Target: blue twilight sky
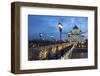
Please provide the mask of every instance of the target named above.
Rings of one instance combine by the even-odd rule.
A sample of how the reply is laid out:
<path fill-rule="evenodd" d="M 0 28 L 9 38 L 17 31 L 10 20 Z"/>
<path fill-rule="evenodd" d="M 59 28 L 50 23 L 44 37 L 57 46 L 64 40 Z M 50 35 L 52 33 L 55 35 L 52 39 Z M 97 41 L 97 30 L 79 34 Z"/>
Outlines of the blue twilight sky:
<path fill-rule="evenodd" d="M 28 39 L 30 40 L 39 39 L 39 33 L 43 33 L 43 38 L 46 39 L 51 39 L 51 36 L 55 37 L 53 38 L 57 40 L 59 39 L 59 31 L 58 26 L 57 28 L 59 21 L 64 27 L 62 31 L 65 32 L 70 32 L 75 25 L 77 25 L 81 31 L 86 32 L 88 31 L 88 17 L 84 17 L 72 16 L 51 16 L 47 15 L 49 16 L 41 15 L 28 15 Z M 67 35 L 66 34 L 62 34 L 62 39 L 66 39 L 67 37 Z"/>

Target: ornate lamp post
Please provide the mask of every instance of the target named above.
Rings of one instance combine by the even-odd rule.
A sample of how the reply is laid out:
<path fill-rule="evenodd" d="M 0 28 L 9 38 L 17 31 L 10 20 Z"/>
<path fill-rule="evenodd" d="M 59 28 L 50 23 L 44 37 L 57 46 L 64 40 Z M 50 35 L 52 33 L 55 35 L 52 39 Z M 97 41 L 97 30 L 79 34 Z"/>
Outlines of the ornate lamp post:
<path fill-rule="evenodd" d="M 41 33 L 39 33 L 40 39 L 41 41 L 42 39 L 43 34 Z"/>
<path fill-rule="evenodd" d="M 50 36 L 51 39 L 54 40 L 54 36 Z"/>
<path fill-rule="evenodd" d="M 60 22 L 58 25 L 58 26 L 60 34 L 60 42 L 62 37 L 62 32 L 63 26 Z"/>

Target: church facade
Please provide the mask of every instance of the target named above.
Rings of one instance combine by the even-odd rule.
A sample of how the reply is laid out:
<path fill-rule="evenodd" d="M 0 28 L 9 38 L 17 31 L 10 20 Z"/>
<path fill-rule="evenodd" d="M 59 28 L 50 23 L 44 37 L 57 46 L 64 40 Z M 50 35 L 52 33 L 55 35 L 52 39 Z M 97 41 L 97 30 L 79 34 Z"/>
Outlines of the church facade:
<path fill-rule="evenodd" d="M 71 42 L 76 42 L 76 41 L 80 43 L 84 41 L 84 36 L 82 35 L 81 34 L 82 31 L 75 25 L 70 33 L 68 33 L 68 40 Z"/>

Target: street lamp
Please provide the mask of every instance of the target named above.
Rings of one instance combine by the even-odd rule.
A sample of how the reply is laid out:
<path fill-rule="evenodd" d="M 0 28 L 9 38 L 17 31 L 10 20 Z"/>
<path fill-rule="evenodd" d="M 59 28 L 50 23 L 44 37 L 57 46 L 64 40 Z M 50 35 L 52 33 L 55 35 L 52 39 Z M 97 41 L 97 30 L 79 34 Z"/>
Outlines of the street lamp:
<path fill-rule="evenodd" d="M 52 40 L 54 40 L 54 36 L 50 36 Z"/>
<path fill-rule="evenodd" d="M 41 41 L 42 39 L 43 34 L 41 33 L 39 33 L 40 39 Z"/>
<path fill-rule="evenodd" d="M 60 34 L 60 40 L 61 42 L 62 32 L 63 26 L 60 22 L 58 25 L 58 26 Z"/>

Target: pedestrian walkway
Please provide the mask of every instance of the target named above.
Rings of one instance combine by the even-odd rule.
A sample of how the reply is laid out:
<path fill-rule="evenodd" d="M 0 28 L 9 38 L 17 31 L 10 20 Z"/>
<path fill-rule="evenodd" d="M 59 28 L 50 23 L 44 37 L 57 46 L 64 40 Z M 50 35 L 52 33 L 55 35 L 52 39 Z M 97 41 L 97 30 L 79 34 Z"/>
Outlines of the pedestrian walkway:
<path fill-rule="evenodd" d="M 63 59 L 67 59 L 71 58 L 72 53 L 74 49 L 77 45 L 77 43 L 75 43 L 71 49 L 63 55 L 60 59 L 62 60 Z"/>

